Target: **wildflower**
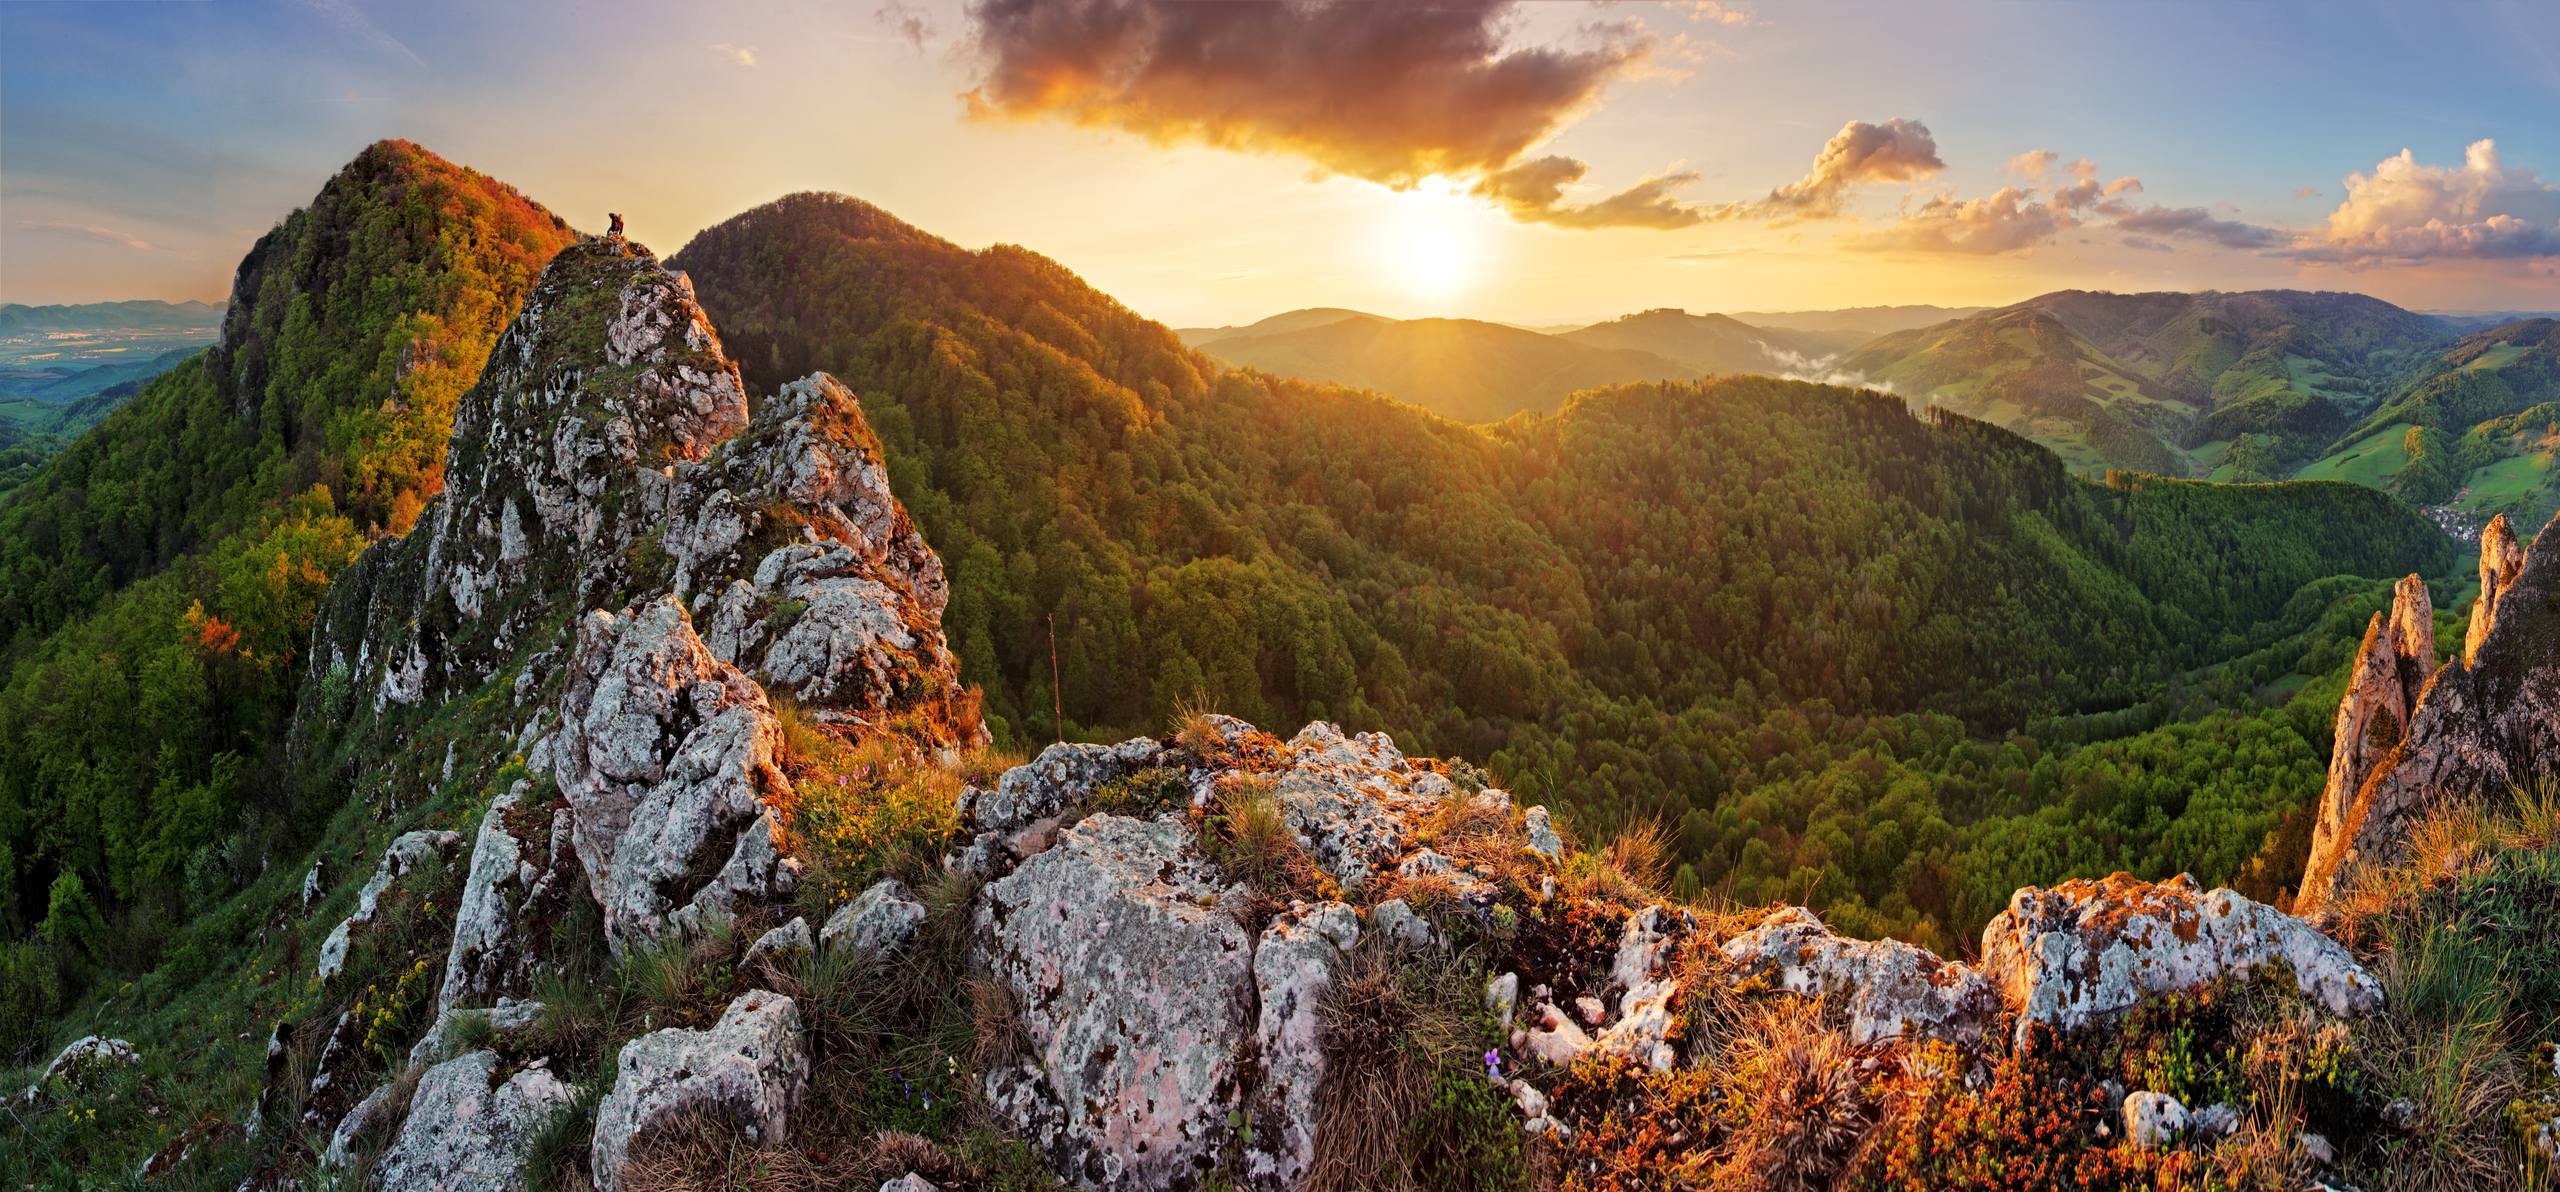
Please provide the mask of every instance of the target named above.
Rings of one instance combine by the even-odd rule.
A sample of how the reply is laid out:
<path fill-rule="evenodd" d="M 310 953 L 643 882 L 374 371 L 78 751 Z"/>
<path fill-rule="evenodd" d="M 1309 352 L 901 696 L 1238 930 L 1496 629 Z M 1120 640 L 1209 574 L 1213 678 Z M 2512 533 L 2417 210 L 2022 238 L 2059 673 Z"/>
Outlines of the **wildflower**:
<path fill-rule="evenodd" d="M 1498 1049 L 1488 1049 L 1484 1054 L 1483 1058 L 1490 1077 L 1497 1079 L 1501 1078 L 1501 1063 Z"/>

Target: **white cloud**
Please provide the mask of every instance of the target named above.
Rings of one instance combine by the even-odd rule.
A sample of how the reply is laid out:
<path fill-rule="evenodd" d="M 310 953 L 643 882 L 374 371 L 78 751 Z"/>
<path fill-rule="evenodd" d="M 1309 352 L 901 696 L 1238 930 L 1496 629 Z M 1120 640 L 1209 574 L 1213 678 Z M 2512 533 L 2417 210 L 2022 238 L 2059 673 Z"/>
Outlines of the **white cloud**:
<path fill-rule="evenodd" d="M 2295 248 L 2296 255 L 2351 264 L 2421 261 L 2440 258 L 2523 259 L 2560 257 L 2560 187 L 2544 181 L 2534 170 L 2503 164 L 2494 140 L 2483 139 L 2468 145 L 2462 166 L 2435 167 L 2418 163 L 2408 148 L 2378 164 L 2371 173 L 2350 174 L 2345 180 L 2347 196 L 2319 230 L 2303 237 Z"/>
<path fill-rule="evenodd" d="M 709 47 L 712 51 L 731 63 L 742 68 L 752 68 L 758 65 L 757 53 L 752 47 L 732 45 L 727 43 L 718 43 Z"/>

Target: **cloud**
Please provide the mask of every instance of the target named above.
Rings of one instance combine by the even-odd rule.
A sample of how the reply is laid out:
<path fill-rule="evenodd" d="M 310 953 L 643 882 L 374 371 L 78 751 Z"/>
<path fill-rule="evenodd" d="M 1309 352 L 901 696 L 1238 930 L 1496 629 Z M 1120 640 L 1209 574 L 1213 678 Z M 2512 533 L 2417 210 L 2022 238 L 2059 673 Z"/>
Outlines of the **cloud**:
<path fill-rule="evenodd" d="M 2408 148 L 2378 164 L 2370 174 L 2351 174 L 2345 179 L 2346 197 L 2320 228 L 2302 237 L 2293 248 L 2293 256 L 2354 265 L 2388 262 L 2410 263 L 2447 258 L 2538 260 L 2560 258 L 2560 187 L 2546 182 L 2534 170 L 2504 165 L 2493 140 L 2483 139 L 2468 145 L 2461 167 L 2420 165 Z"/>
<path fill-rule="evenodd" d="M 2120 239 L 2124 246 L 2143 251 L 2158 253 L 2167 253 L 2175 251 L 2172 245 L 2150 237 L 2128 233 Z"/>
<path fill-rule="evenodd" d="M 1672 192 L 1696 180 L 1695 172 L 1671 172 L 1649 178 L 1603 199 L 1579 205 L 1564 204 L 1563 188 L 1580 180 L 1587 171 L 1586 164 L 1565 156 L 1548 156 L 1527 161 L 1484 177 L 1474 192 L 1501 205 L 1517 220 L 1574 228 L 1626 227 L 1675 228 L 1695 225 L 1705 218 L 1702 208 L 1675 198 Z"/>
<path fill-rule="evenodd" d="M 758 65 L 757 53 L 752 47 L 738 46 L 725 43 L 717 43 L 708 48 L 732 64 L 742 68 L 752 68 Z"/>
<path fill-rule="evenodd" d="M 2068 207 L 2037 199 L 2035 190 L 2010 185 L 1979 199 L 1961 200 L 1952 195 L 1937 195 L 1908 210 L 1889 228 L 1847 238 L 1846 247 L 1868 251 L 1900 250 L 1983 255 L 2001 254 L 2032 248 L 2080 221 Z"/>
<path fill-rule="evenodd" d="M 918 51 L 922 51 L 934 32 L 933 24 L 927 17 L 904 0 L 885 0 L 874 13 L 874 20 L 893 31 Z"/>
<path fill-rule="evenodd" d="M 1692 21 L 1729 27 L 1741 27 L 1759 24 L 1758 17 L 1745 5 L 1722 3 L 1717 0 L 1686 0 L 1673 6 L 1678 9 L 1684 10 Z"/>
<path fill-rule="evenodd" d="M 2048 149 L 2034 149 L 2016 155 L 2006 164 L 2010 173 L 2031 179 L 2039 178 L 2048 173 L 2059 160 L 2059 155 Z"/>
<path fill-rule="evenodd" d="M 2206 241 L 2224 248 L 2253 250 L 2270 248 L 2286 243 L 2286 234 L 2271 228 L 2218 218 L 2202 207 L 2168 208 L 2155 206 L 2137 211 L 2130 211 L 2116 218 L 2113 226 L 2123 231 L 2152 238 L 2177 237 Z"/>
<path fill-rule="evenodd" d="M 2308 185 L 2296 188 L 2292 197 L 2298 200 L 2316 197 L 2321 193 L 2320 188 Z"/>
<path fill-rule="evenodd" d="M 21 222 L 21 227 L 34 231 L 52 232 L 58 235 L 141 252 L 163 251 L 156 245 L 139 237 L 109 227 L 59 220 Z"/>
<path fill-rule="evenodd" d="M 2062 158 L 2051 150 L 2037 149 L 2015 155 L 2007 164 L 2009 172 L 2027 177 L 2030 185 L 2006 185 L 1989 195 L 1969 200 L 1945 192 L 1904 207 L 1894 225 L 1846 238 L 1844 246 L 1862 251 L 1906 251 L 1991 255 L 2029 250 L 2064 232 L 2098 220 L 2120 221 L 2135 214 L 2123 196 L 2140 192 L 2144 184 L 2132 175 L 2101 181 L 2099 168 L 2088 158 L 2075 159 L 2054 173 Z"/>
<path fill-rule="evenodd" d="M 1759 201 L 1724 205 L 1713 212 L 1716 218 L 1810 219 L 1837 216 L 1849 191 L 1863 184 L 1915 181 L 1945 169 L 1929 129 L 1920 122 L 1896 117 L 1880 124 L 1851 120 L 1824 145 L 1811 169 L 1801 179 L 1776 188 Z"/>
<path fill-rule="evenodd" d="M 1583 48 L 1507 47 L 1502 43 L 1511 0 L 1453 0 L 1429 5 L 1355 2 L 1155 4 L 1142 0 L 979 0 L 968 9 L 981 76 L 964 98 L 972 115 L 982 118 L 1061 119 L 1083 126 L 1119 128 L 1162 142 L 1301 156 L 1330 171 L 1403 188 L 1434 174 L 1478 178 L 1504 169 L 1591 105 L 1608 83 L 1641 67 L 1654 42 L 1630 23 L 1595 25 Z"/>

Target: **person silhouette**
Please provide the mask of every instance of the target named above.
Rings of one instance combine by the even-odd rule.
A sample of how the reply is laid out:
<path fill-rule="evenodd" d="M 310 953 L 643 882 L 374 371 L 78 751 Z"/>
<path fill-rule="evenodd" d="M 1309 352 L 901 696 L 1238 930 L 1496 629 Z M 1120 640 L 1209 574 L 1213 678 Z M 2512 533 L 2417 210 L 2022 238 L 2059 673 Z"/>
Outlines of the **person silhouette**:
<path fill-rule="evenodd" d="M 609 213 L 610 226 L 608 232 L 608 237 L 614 239 L 622 239 L 624 235 L 624 219 L 619 213 Z"/>

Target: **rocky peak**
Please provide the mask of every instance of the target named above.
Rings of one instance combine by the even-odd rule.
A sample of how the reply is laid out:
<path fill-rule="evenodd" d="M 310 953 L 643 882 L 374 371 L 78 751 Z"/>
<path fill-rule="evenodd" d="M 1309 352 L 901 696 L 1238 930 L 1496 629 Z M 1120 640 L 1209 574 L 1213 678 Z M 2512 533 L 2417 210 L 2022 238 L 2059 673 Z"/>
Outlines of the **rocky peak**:
<path fill-rule="evenodd" d="M 2483 530 L 2478 571 L 2480 590 L 2473 603 L 2463 656 L 2466 666 L 2472 663 L 2495 621 L 2501 598 L 2514 587 L 2522 573 L 2525 552 L 2516 540 L 2506 515 L 2502 513 L 2493 518 Z"/>
<path fill-rule="evenodd" d="M 2480 797 L 2560 771 L 2560 537 L 2548 525 L 2529 550 L 2520 548 L 2502 516 L 2482 535 L 2481 596 L 2473 602 L 2463 658 L 2433 667 L 2432 647 L 2412 650 L 2410 636 L 2426 619 L 2423 587 L 2404 579 L 2388 623 L 2378 614 L 2361 650 L 2336 722 L 2338 737 L 2297 908 L 2317 910 L 2348 889 L 2358 871 L 2403 855 L 2414 820 L 2437 804 Z M 2421 664 L 2430 668 L 2414 687 L 2408 680 Z"/>
<path fill-rule="evenodd" d="M 2334 720 L 2332 757 L 2315 832 L 2326 835 L 2343 829 L 2341 820 L 2359 788 L 2383 756 L 2401 743 L 2422 690 L 2437 668 L 2432 603 L 2423 578 L 2411 574 L 2397 583 L 2391 608 L 2372 616 L 2350 673 L 2348 684 Z"/>

